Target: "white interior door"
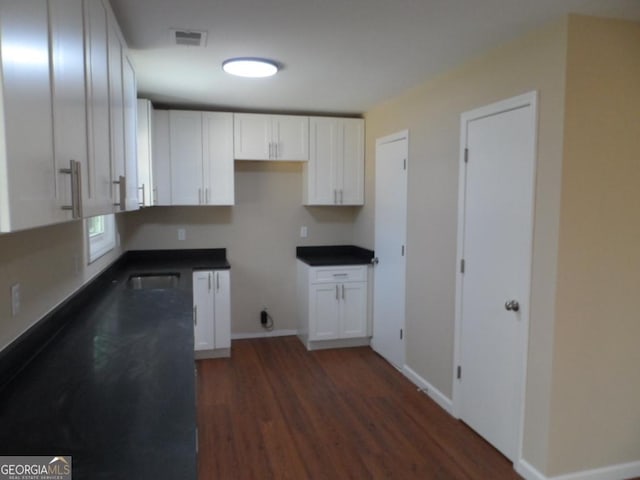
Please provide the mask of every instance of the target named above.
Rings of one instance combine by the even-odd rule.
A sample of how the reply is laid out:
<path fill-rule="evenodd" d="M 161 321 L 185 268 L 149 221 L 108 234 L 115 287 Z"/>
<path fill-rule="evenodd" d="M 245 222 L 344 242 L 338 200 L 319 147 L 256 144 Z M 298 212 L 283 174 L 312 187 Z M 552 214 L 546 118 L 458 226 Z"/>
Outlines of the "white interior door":
<path fill-rule="evenodd" d="M 404 336 L 405 310 L 405 283 L 406 261 L 405 253 L 406 233 L 408 141 L 408 132 L 404 131 L 391 136 L 378 139 L 376 144 L 375 217 L 375 253 L 378 260 L 375 270 L 374 301 L 374 314 L 372 348 L 397 368 L 403 368 L 405 359 Z"/>
<path fill-rule="evenodd" d="M 457 291 L 457 367 L 454 391 L 454 407 L 458 416 L 512 461 L 517 459 L 520 444 L 530 288 L 532 235 L 532 212 L 535 154 L 535 94 L 528 94 L 464 114 L 462 118 L 463 155 L 460 182 L 461 192 L 460 229 L 458 250 L 461 263 Z"/>

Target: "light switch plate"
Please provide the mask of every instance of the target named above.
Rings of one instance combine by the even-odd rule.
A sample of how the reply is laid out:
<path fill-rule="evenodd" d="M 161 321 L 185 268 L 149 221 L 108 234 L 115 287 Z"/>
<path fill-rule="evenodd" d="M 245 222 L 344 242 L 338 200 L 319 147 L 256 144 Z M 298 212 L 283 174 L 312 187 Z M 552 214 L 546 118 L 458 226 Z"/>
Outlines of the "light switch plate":
<path fill-rule="evenodd" d="M 308 236 L 308 230 L 307 226 L 301 226 L 300 231 L 300 237 L 303 238 L 307 238 Z"/>
<path fill-rule="evenodd" d="M 178 231 L 178 239 L 179 241 L 183 241 L 186 240 L 186 230 L 183 228 L 179 228 Z"/>

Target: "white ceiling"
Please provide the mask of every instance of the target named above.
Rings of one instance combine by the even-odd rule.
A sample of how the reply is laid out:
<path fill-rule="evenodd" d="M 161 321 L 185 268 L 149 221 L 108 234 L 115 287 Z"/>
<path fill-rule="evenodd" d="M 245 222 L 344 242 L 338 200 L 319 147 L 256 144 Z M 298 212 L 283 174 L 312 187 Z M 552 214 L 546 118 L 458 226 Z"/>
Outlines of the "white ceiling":
<path fill-rule="evenodd" d="M 571 12 L 640 20 L 640 0 L 110 0 L 130 47 L 137 74 L 139 94 L 156 102 L 174 105 L 237 110 L 360 114 L 376 104 L 426 80 L 429 76 L 445 71 L 480 53 Z M 281 72 L 269 79 L 244 79 L 229 76 L 221 70 L 222 61 L 233 56 L 257 56 L 270 58 L 285 66 Z M 208 31 L 206 48 L 171 46 L 171 28 Z"/>

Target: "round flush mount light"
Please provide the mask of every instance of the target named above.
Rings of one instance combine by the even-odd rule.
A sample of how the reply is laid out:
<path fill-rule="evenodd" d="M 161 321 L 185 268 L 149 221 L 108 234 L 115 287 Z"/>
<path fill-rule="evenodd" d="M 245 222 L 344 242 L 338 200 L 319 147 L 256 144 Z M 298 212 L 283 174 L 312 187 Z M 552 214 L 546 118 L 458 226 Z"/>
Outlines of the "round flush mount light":
<path fill-rule="evenodd" d="M 225 72 L 233 75 L 254 78 L 261 78 L 275 75 L 279 70 L 278 66 L 274 61 L 262 58 L 248 57 L 238 57 L 229 59 L 223 62 L 222 67 Z"/>

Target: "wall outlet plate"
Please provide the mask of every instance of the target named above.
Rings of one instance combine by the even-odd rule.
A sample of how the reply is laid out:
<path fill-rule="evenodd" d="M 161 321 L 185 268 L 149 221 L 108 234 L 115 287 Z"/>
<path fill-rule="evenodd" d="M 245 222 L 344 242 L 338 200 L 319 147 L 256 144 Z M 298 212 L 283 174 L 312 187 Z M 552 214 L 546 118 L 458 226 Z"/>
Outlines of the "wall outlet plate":
<path fill-rule="evenodd" d="M 12 317 L 17 316 L 20 312 L 20 285 L 21 284 L 17 283 L 12 285 L 10 290 L 11 292 L 11 309 Z"/>
<path fill-rule="evenodd" d="M 307 238 L 308 236 L 308 227 L 306 226 L 301 226 L 300 231 L 300 237 L 303 238 Z"/>
<path fill-rule="evenodd" d="M 186 240 L 186 230 L 183 228 L 179 228 L 177 231 L 179 241 L 183 241 Z"/>

